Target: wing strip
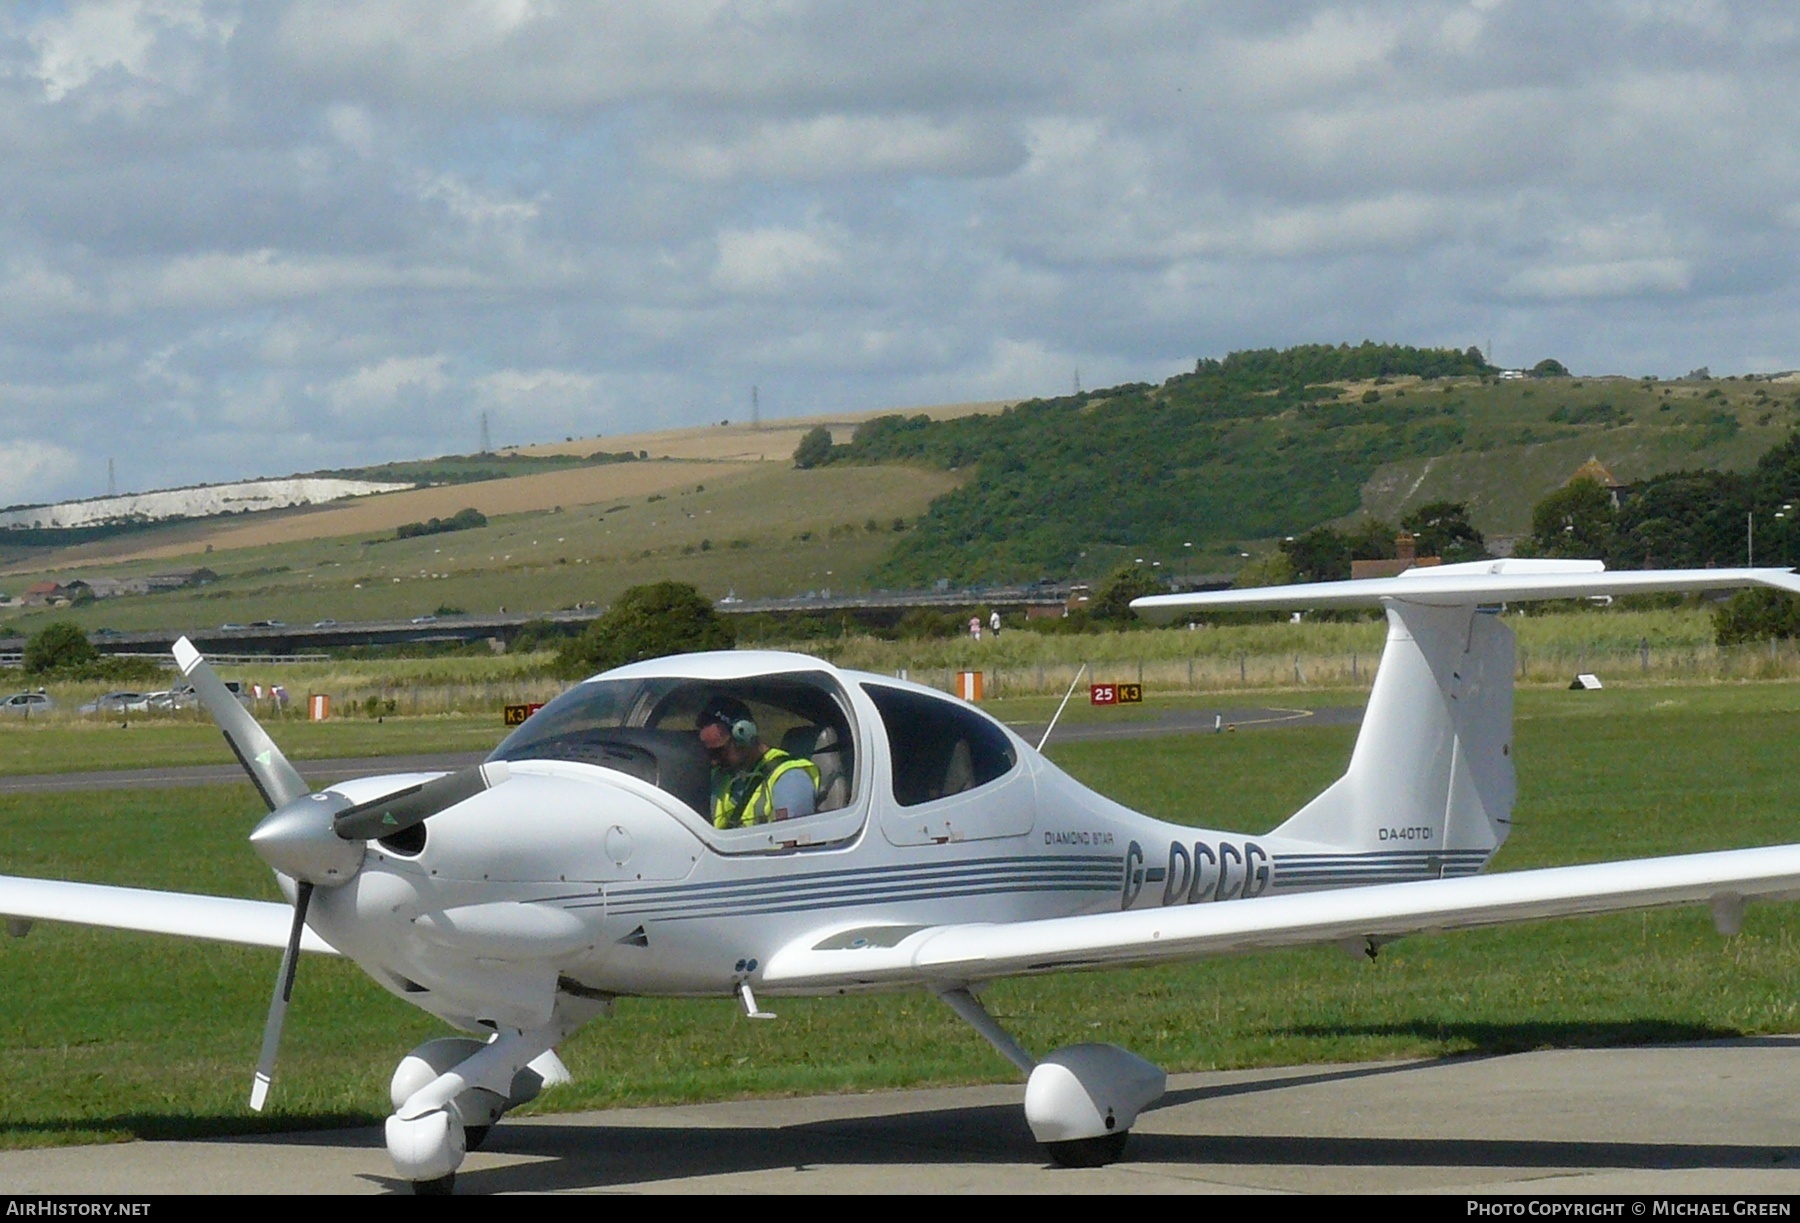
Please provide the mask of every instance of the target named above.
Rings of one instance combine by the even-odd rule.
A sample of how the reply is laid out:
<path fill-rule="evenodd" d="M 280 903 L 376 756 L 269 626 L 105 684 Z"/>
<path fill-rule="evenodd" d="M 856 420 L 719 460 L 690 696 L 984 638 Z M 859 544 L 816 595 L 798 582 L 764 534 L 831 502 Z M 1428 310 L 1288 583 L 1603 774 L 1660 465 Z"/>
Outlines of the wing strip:
<path fill-rule="evenodd" d="M 848 947 L 835 930 L 819 932 L 770 956 L 761 983 L 785 991 L 862 985 L 963 982 L 1058 969 L 1184 960 L 1251 950 L 1330 943 L 1364 936 L 1395 935 L 1724 900 L 1800 897 L 1800 844 L 1517 872 L 1467 879 L 1422 881 L 1331 891 L 1003 924 L 967 924 L 926 928 L 885 947 L 870 939 Z"/>

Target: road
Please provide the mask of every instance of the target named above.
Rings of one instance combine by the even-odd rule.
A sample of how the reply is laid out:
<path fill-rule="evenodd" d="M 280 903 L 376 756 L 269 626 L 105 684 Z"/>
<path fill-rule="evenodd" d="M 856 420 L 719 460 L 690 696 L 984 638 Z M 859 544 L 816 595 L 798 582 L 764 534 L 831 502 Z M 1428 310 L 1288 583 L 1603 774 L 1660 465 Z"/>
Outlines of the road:
<path fill-rule="evenodd" d="M 1116 1194 L 1125 1193 L 1800 1194 L 1800 1038 L 1780 1037 L 1649 1048 L 1552 1050 L 1515 1055 L 1176 1075 L 1164 1100 L 1141 1118 L 1121 1164 L 1078 1172 L 1049 1167 L 1025 1128 L 1017 1086 L 763 1100 L 508 1119 L 458 1173 L 458 1193 L 568 1192 Z M 252 1140 L 167 1142 L 0 1152 L 0 1183 L 12 1194 L 182 1192 L 372 1194 L 400 1192 L 376 1127 Z"/>
<path fill-rule="evenodd" d="M 1185 733 L 1202 733 L 1228 727 L 1247 730 L 1288 728 L 1307 725 L 1342 725 L 1360 723 L 1362 707 L 1332 706 L 1314 710 L 1291 708 L 1260 708 L 1168 711 L 1151 720 L 1059 724 L 1050 744 Z M 118 790 L 224 784 L 245 781 L 243 770 L 234 763 L 0 777 L 0 794 L 68 792 L 90 790 Z M 482 761 L 484 752 L 464 752 L 382 757 L 294 760 L 295 767 L 314 787 L 349 778 L 391 773 L 450 771 Z M 1041 725 L 1015 725 L 1013 729 L 1028 741 L 1036 744 L 1044 729 Z"/>

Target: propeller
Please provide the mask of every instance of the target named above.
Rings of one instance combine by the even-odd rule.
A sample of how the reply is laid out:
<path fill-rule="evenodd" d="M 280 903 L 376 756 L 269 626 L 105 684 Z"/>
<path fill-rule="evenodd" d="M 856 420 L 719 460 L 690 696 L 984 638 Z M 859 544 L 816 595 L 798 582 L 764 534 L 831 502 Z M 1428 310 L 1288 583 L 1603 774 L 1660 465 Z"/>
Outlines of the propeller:
<path fill-rule="evenodd" d="M 272 868 L 296 882 L 293 919 L 267 1017 L 250 1099 L 251 1110 L 262 1110 L 270 1089 L 312 895 L 317 887 L 335 887 L 349 881 L 361 867 L 369 840 L 394 835 L 507 779 L 507 765 L 497 762 L 472 767 L 358 804 L 330 791 L 314 793 L 260 725 L 228 689 L 185 636 L 172 648 L 176 661 L 271 812 L 249 836 L 254 849 Z"/>
<path fill-rule="evenodd" d="M 338 811 L 333 818 L 333 828 L 339 838 L 364 841 L 392 836 L 418 825 L 435 814 L 464 801 L 506 780 L 510 774 L 506 762 L 491 761 L 401 789 Z"/>

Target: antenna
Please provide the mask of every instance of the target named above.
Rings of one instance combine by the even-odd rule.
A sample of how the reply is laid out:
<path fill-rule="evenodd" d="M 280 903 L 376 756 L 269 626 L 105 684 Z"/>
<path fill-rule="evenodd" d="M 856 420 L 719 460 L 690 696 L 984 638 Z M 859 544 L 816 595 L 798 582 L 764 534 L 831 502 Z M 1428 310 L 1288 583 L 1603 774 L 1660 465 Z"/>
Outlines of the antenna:
<path fill-rule="evenodd" d="M 480 421 L 480 453 L 484 455 L 492 453 L 491 439 L 488 412 L 482 411 Z"/>
<path fill-rule="evenodd" d="M 1082 390 L 1079 367 L 1076 367 L 1073 375 L 1073 394 L 1080 395 Z"/>
<path fill-rule="evenodd" d="M 1087 663 L 1084 662 L 1072 681 L 1062 701 L 1037 745 L 1037 750 L 1041 752 L 1048 740 L 1082 676 L 1087 671 Z"/>
<path fill-rule="evenodd" d="M 760 429 L 760 414 L 759 391 L 757 385 L 752 385 L 752 405 L 751 420 L 753 429 Z"/>
<path fill-rule="evenodd" d="M 114 460 L 109 457 L 107 464 L 108 475 L 107 476 L 107 496 L 110 498 L 116 496 L 116 486 Z"/>

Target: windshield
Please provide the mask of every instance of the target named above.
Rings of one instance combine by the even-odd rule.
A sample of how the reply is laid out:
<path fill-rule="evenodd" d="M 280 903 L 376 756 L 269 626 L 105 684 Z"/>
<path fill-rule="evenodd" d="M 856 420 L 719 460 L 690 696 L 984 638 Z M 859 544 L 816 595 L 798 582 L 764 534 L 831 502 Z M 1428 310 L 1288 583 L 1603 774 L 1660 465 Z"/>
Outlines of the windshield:
<path fill-rule="evenodd" d="M 710 821 L 714 816 L 714 788 L 721 779 L 719 752 L 709 752 L 698 732 L 708 713 L 722 706 L 747 711 L 753 752 L 776 749 L 782 758 L 806 759 L 817 769 L 815 811 L 824 812 L 847 806 L 853 793 L 853 738 L 842 695 L 835 682 L 823 674 L 801 674 L 733 681 L 706 681 L 670 678 L 586 681 L 544 706 L 502 742 L 488 759 L 511 761 L 546 759 L 585 763 L 621 771 L 664 790 Z"/>

